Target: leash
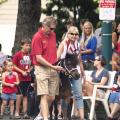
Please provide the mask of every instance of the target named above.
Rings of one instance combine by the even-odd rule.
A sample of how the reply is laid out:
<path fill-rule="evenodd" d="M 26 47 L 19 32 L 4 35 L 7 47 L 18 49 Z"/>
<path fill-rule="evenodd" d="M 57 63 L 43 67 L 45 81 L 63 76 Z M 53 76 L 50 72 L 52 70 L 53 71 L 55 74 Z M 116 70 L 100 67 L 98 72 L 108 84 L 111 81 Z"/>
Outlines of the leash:
<path fill-rule="evenodd" d="M 65 60 L 64 58 L 63 64 L 67 73 L 69 77 L 69 78 L 73 78 L 74 80 L 74 76 L 70 73 L 73 71 L 78 69 L 76 68 L 72 68 L 70 71 L 67 67 L 65 61 Z"/>

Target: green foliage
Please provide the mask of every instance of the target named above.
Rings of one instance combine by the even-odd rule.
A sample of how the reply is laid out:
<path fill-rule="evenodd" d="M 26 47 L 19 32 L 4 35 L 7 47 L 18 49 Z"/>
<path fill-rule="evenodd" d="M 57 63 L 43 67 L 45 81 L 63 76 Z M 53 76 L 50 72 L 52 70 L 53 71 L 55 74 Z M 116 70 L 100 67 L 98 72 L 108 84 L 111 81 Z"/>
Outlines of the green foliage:
<path fill-rule="evenodd" d="M 60 40 L 62 35 L 65 31 L 65 27 L 66 21 L 69 19 L 67 18 L 73 17 L 74 20 L 77 26 L 79 27 L 79 26 L 81 19 L 89 19 L 94 25 L 95 27 L 97 23 L 99 18 L 98 17 L 98 13 L 96 13 L 96 9 L 98 8 L 98 2 L 93 0 L 50 0 L 50 2 L 46 4 L 47 9 L 42 9 L 42 12 L 46 14 L 47 15 L 52 15 L 56 17 L 58 21 L 58 25 L 56 31 L 58 40 Z"/>
<path fill-rule="evenodd" d="M 1 4 L 7 1 L 8 0 L 0 0 L 0 4 Z"/>
<path fill-rule="evenodd" d="M 116 0 L 117 5 L 117 9 L 119 7 L 120 9 L 120 0 Z"/>

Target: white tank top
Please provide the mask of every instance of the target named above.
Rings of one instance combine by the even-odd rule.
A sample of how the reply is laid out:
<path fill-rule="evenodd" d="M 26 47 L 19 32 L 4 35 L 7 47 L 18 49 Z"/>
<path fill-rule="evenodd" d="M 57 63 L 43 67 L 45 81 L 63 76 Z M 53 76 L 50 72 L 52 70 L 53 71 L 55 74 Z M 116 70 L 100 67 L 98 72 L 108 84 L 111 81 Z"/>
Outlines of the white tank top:
<path fill-rule="evenodd" d="M 75 44 L 64 42 L 64 49 L 62 54 L 61 55 L 61 59 L 64 59 L 67 53 L 74 54 L 72 53 L 77 53 L 78 55 L 79 51 L 79 45 L 77 40 L 73 43 Z M 77 65 L 77 69 L 80 74 L 81 72 L 80 67 L 81 66 Z"/>
<path fill-rule="evenodd" d="M 61 55 L 61 59 L 64 59 L 67 53 L 71 54 L 76 53 L 78 54 L 79 52 L 79 47 L 77 39 L 74 43 L 75 44 L 73 44 L 69 42 L 64 42 L 64 49 L 62 54 Z"/>

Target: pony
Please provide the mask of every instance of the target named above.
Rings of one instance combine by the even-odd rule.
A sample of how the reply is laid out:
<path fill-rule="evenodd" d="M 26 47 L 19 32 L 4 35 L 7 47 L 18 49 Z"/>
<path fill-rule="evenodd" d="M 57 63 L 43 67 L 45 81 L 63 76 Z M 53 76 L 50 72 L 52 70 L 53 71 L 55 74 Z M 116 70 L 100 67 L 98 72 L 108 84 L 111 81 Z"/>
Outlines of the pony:
<path fill-rule="evenodd" d="M 75 54 L 69 54 L 67 53 L 65 58 L 60 60 L 58 63 L 58 65 L 59 65 L 65 69 L 65 72 L 60 72 L 60 77 L 61 81 L 60 88 L 60 94 L 62 98 L 66 98 L 71 96 L 72 95 L 71 93 L 72 89 L 71 91 L 71 85 L 70 81 L 71 79 L 78 80 L 80 77 L 80 73 L 78 69 L 79 69 L 78 64 L 79 66 L 79 62 L 77 54 L 73 53 Z"/>
<path fill-rule="evenodd" d="M 55 116 L 55 120 L 57 120 L 57 115 L 58 111 L 57 110 L 57 106 L 56 106 L 58 102 L 61 98 L 64 99 L 70 98 L 72 95 L 72 91 L 71 84 L 70 80 L 72 79 L 77 80 L 79 80 L 80 76 L 81 78 L 79 70 L 80 69 L 79 66 L 79 59 L 77 54 L 75 53 L 71 54 L 67 53 L 65 58 L 60 60 L 56 63 L 55 64 L 60 66 L 64 68 L 66 70 L 63 72 L 64 71 L 60 72 L 59 76 L 60 75 L 61 82 L 60 83 L 60 92 L 59 96 L 56 97 L 54 102 L 50 108 L 50 116 L 51 120 L 52 120 L 52 109 L 54 105 L 55 110 L 54 108 Z M 67 117 L 70 118 L 70 116 Z"/>

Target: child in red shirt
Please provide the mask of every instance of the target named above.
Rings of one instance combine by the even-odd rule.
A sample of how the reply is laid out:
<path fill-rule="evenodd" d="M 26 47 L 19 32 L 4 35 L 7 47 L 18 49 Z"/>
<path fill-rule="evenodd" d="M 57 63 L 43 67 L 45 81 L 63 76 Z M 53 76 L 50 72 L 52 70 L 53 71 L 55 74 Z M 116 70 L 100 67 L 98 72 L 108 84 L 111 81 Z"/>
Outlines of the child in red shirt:
<path fill-rule="evenodd" d="M 0 118 L 3 118 L 3 114 L 5 109 L 5 105 L 6 106 L 8 101 L 9 101 L 10 111 L 10 118 L 13 118 L 14 107 L 14 103 L 16 99 L 16 95 L 17 89 L 16 85 L 20 84 L 19 83 L 19 81 L 18 74 L 15 72 L 13 72 L 13 65 L 12 60 L 9 59 L 5 61 L 5 71 L 2 76 L 2 85 L 3 83 L 2 87 L 3 85 L 2 90 L 2 94 L 1 96 L 2 100 L 1 111 Z"/>
<path fill-rule="evenodd" d="M 14 67 L 15 70 L 18 74 L 20 81 L 20 83 L 18 87 L 17 98 L 16 105 L 15 118 L 20 118 L 20 107 L 22 100 L 23 97 L 23 106 L 24 118 L 26 118 L 26 119 L 30 117 L 27 115 L 28 101 L 27 94 L 29 93 L 27 93 L 29 88 L 31 84 L 31 79 L 30 72 L 32 68 L 31 65 L 31 60 L 29 52 L 30 50 L 31 40 L 29 39 L 25 39 L 21 41 L 21 45 L 22 49 L 16 53 L 13 57 L 13 62 L 15 66 Z"/>

